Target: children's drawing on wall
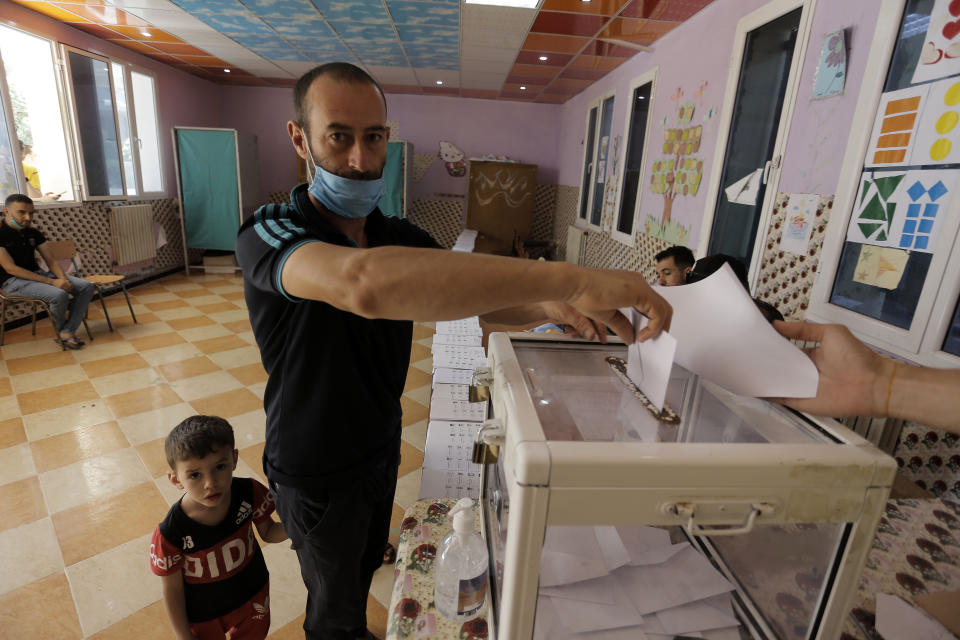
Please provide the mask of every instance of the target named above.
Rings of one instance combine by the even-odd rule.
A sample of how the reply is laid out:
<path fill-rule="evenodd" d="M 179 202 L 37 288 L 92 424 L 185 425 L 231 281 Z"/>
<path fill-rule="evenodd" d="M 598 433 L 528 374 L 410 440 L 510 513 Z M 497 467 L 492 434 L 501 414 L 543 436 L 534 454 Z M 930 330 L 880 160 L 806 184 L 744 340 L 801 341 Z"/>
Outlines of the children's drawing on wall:
<path fill-rule="evenodd" d="M 950 78 L 928 85 L 929 91 L 918 121 L 912 153 L 910 155 L 910 164 L 924 165 L 931 164 L 951 164 L 960 162 L 960 91 L 960 79 Z"/>
<path fill-rule="evenodd" d="M 892 172 L 863 172 L 861 184 L 855 203 L 854 213 L 847 231 L 847 240 L 852 242 L 931 253 L 936 248 L 937 240 L 960 174 L 959 170 L 920 170 Z"/>
<path fill-rule="evenodd" d="M 898 288 L 905 268 L 911 252 L 905 250 L 867 245 L 862 245 L 855 270 L 853 280 L 859 283 L 891 290 Z"/>
<path fill-rule="evenodd" d="M 911 82 L 918 83 L 960 73 L 960 3 L 955 0 L 935 0 L 931 14 L 924 45 L 922 49 Z"/>
<path fill-rule="evenodd" d="M 820 199 L 819 194 L 789 194 L 785 215 L 784 228 L 779 246 L 780 250 L 800 255 L 806 255 L 808 250 L 815 217 Z"/>
<path fill-rule="evenodd" d="M 414 153 L 413 170 L 413 178 L 414 182 L 420 182 L 423 178 L 429 168 L 438 158 L 437 154 L 427 153 Z"/>
<path fill-rule="evenodd" d="M 710 107 L 705 109 L 702 116 L 702 122 L 705 123 L 711 120 L 717 116 L 719 111 L 718 107 Z"/>
<path fill-rule="evenodd" d="M 466 173 L 466 165 L 464 161 L 464 153 L 451 142 L 442 140 L 439 143 L 439 150 L 438 155 L 444 163 L 447 173 L 452 177 L 463 177 Z"/>
<path fill-rule="evenodd" d="M 846 63 L 846 48 L 844 31 L 840 30 L 827 35 L 820 53 L 819 63 L 815 75 L 812 99 L 820 99 L 844 94 Z"/>
<path fill-rule="evenodd" d="M 663 196 L 664 205 L 659 218 L 647 214 L 644 231 L 649 235 L 676 244 L 685 244 L 689 241 L 690 227 L 673 220 L 673 209 L 676 198 L 683 196 L 696 196 L 702 179 L 704 163 L 702 159 L 695 155 L 699 152 L 704 125 L 691 125 L 697 106 L 692 102 L 679 103 L 684 94 L 679 87 L 671 97 L 671 101 L 677 103 L 675 125 L 664 129 L 663 156 L 652 163 L 650 191 Z M 705 82 L 700 89 L 707 88 Z"/>
<path fill-rule="evenodd" d="M 864 166 L 871 167 L 889 166 L 907 163 L 913 152 L 917 128 L 931 87 L 929 84 L 886 93 L 881 96 Z"/>
<path fill-rule="evenodd" d="M 616 199 L 617 185 L 619 180 L 620 166 L 620 154 L 619 150 L 622 142 L 622 136 L 617 135 L 612 139 L 610 151 L 608 155 L 610 159 L 607 169 L 605 179 L 603 205 L 601 223 L 601 227 L 605 232 L 609 232 L 612 228 L 616 210 Z"/>

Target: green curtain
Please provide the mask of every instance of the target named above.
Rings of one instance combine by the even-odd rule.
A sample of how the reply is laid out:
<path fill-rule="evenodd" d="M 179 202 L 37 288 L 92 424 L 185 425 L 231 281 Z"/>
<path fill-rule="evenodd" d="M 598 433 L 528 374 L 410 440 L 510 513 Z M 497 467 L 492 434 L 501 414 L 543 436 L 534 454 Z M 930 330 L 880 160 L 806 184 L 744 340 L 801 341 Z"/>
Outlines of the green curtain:
<path fill-rule="evenodd" d="M 403 142 L 388 142 L 387 156 L 383 174 L 386 190 L 384 195 L 378 204 L 384 215 L 403 218 Z"/>
<path fill-rule="evenodd" d="M 194 248 L 234 251 L 239 222 L 238 182 L 235 134 L 231 131 L 177 129 L 178 157 L 186 231 L 187 247 Z"/>

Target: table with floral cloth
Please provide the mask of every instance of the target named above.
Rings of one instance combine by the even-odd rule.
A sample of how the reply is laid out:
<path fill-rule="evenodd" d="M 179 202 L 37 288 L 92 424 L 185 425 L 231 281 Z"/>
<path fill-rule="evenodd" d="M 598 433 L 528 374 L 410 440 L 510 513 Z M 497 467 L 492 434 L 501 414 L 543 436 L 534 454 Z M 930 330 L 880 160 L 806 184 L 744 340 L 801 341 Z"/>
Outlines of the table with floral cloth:
<path fill-rule="evenodd" d="M 488 635 L 485 607 L 482 615 L 464 623 L 456 623 L 442 616 L 434 607 L 434 564 L 437 550 L 444 537 L 452 528 L 452 522 L 447 516 L 457 499 L 449 498 L 420 499 L 408 508 L 401 523 L 394 577 L 394 587 L 389 608 L 386 640 L 428 639 L 473 640 L 486 640 Z M 479 507 L 475 506 L 475 527 L 480 531 Z"/>

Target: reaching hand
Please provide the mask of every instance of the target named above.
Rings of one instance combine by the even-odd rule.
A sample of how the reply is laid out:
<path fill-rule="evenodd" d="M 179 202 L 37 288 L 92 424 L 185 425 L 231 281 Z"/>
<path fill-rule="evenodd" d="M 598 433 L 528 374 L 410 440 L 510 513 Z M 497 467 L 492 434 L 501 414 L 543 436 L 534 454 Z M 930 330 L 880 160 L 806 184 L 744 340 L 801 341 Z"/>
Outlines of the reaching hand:
<path fill-rule="evenodd" d="M 567 303 L 556 301 L 540 303 L 548 320 L 557 324 L 567 325 L 570 334 L 590 340 L 598 340 L 603 343 L 607 343 L 607 333 L 604 327 L 598 326 L 589 318 L 585 316 Z"/>
<path fill-rule="evenodd" d="M 826 325 L 776 321 L 773 326 L 787 338 L 820 343 L 817 347 L 804 349 L 819 371 L 819 380 L 816 398 L 776 398 L 772 400 L 802 411 L 835 417 L 865 415 L 878 416 L 884 414 L 887 383 L 894 363 L 873 351 L 861 342 L 844 325 Z"/>
<path fill-rule="evenodd" d="M 582 280 L 575 293 L 567 302 L 581 313 L 594 321 L 594 324 L 602 324 L 609 327 L 628 344 L 656 337 L 661 331 L 669 329 L 672 315 L 672 308 L 667 301 L 654 291 L 639 273 L 628 271 L 581 269 Z M 624 307 L 634 307 L 649 319 L 649 324 L 637 334 L 627 318 L 617 310 Z"/>
<path fill-rule="evenodd" d="M 68 279 L 64 278 L 56 278 L 52 284 L 57 287 L 65 291 L 70 292 L 73 290 L 73 286 Z"/>

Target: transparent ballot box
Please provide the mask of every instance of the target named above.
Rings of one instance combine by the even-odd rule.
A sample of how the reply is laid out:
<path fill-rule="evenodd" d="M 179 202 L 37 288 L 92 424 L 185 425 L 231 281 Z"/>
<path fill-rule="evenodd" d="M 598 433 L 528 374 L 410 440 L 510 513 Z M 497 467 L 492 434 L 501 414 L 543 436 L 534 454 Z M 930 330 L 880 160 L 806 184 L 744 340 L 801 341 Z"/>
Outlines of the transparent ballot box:
<path fill-rule="evenodd" d="M 611 359 L 627 360 L 627 349 L 621 342 L 605 345 L 555 337 L 497 333 L 489 341 L 491 418 L 480 429 L 478 455 L 485 455 L 481 491 L 482 526 L 490 554 L 490 638 L 664 639 L 682 635 L 722 640 L 741 638 L 837 639 L 897 469 L 894 460 L 833 420 L 814 418 L 762 400 L 739 397 L 674 365 L 665 403 L 675 414 L 667 424 L 645 408 L 645 403 L 611 366 Z"/>

